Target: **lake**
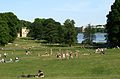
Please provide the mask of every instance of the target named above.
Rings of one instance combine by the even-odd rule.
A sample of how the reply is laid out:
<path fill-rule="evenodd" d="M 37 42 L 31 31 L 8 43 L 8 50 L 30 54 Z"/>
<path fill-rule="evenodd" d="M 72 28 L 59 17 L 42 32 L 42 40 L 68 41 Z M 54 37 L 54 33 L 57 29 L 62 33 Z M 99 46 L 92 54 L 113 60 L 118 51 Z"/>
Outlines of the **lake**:
<path fill-rule="evenodd" d="M 108 33 L 95 33 L 96 38 L 92 41 L 98 43 L 100 42 L 105 43 L 106 43 L 106 39 L 105 41 L 106 37 L 104 36 Z M 82 43 L 83 39 L 84 41 L 83 37 L 84 37 L 83 33 L 79 33 L 77 36 L 78 43 Z"/>

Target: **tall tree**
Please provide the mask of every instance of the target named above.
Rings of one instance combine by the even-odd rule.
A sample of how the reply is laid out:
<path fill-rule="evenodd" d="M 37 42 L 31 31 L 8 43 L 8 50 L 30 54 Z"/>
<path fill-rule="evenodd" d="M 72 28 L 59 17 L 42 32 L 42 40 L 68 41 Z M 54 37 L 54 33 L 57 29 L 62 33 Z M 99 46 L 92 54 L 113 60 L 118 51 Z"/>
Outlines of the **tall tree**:
<path fill-rule="evenodd" d="M 111 10 L 107 16 L 107 21 L 106 28 L 108 35 L 107 36 L 107 40 L 110 45 L 114 47 L 115 46 L 120 46 L 120 0 L 115 0 L 115 1 L 111 7 Z"/>
<path fill-rule="evenodd" d="M 67 19 L 64 23 L 65 31 L 65 38 L 64 36 L 65 40 L 65 43 L 69 45 L 70 46 L 75 45 L 73 44 L 77 43 L 77 33 L 76 29 L 74 25 L 75 24 L 74 20 Z"/>
<path fill-rule="evenodd" d="M 84 38 L 83 36 L 84 40 L 83 43 L 86 44 L 92 45 L 94 38 L 95 40 L 95 34 L 94 36 L 95 31 L 94 30 L 90 24 L 88 24 L 88 25 L 84 30 L 83 35 L 84 33 Z"/>
<path fill-rule="evenodd" d="M 57 32 L 55 22 L 52 18 L 48 18 L 50 19 L 46 19 L 45 22 L 45 31 L 46 29 L 45 36 L 46 34 L 45 40 L 46 40 L 50 43 L 55 43 L 56 41 L 56 39 L 55 39 L 57 35 L 57 34 L 56 30 Z"/>

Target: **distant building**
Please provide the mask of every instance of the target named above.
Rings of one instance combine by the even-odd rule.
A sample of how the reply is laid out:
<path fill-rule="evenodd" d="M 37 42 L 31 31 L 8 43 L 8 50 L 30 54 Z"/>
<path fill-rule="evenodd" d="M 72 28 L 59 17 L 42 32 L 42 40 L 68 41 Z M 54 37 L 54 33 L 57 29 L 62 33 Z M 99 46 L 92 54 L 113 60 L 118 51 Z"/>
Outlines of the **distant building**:
<path fill-rule="evenodd" d="M 85 27 L 83 25 L 81 28 L 82 33 L 83 32 L 85 32 Z"/>
<path fill-rule="evenodd" d="M 19 34 L 18 32 L 17 37 L 20 37 L 20 33 Z"/>
<path fill-rule="evenodd" d="M 22 27 L 21 31 L 22 32 L 18 33 L 18 37 L 27 37 L 28 32 L 29 34 L 29 29 L 26 28 L 28 27 Z"/>
<path fill-rule="evenodd" d="M 92 28 L 101 29 L 105 29 L 105 25 L 92 25 L 91 24 Z M 80 28 L 82 32 L 84 32 L 86 27 L 88 26 L 83 26 Z"/>
<path fill-rule="evenodd" d="M 100 28 L 104 29 L 105 27 L 105 25 L 96 25 L 92 27 L 95 28 Z"/>

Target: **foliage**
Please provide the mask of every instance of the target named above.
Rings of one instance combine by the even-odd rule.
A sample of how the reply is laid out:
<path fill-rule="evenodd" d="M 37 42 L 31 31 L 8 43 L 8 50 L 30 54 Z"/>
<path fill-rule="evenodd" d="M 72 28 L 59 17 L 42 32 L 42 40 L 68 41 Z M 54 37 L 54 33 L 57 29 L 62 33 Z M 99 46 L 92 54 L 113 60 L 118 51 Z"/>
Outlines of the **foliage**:
<path fill-rule="evenodd" d="M 30 36 L 35 39 L 42 40 L 47 40 L 49 44 L 50 43 L 56 43 L 60 41 L 59 38 L 60 40 L 59 34 L 60 36 L 59 32 L 61 31 L 59 31 L 61 28 L 61 24 L 58 22 L 57 22 L 51 18 L 47 19 L 42 19 L 36 18 L 34 22 L 32 24 L 30 28 L 29 36 Z"/>
<path fill-rule="evenodd" d="M 23 20 L 20 20 L 20 24 L 22 25 L 19 26 L 24 27 L 25 27 L 29 28 L 31 24 L 31 22 Z"/>
<path fill-rule="evenodd" d="M 76 38 L 77 40 L 77 33 L 76 29 L 74 25 L 75 24 L 74 20 L 67 19 L 64 23 L 64 26 L 66 30 L 65 31 L 65 38 L 64 36 L 65 40 L 65 44 L 69 44 L 67 45 L 71 46 L 77 42 Z"/>
<path fill-rule="evenodd" d="M 29 28 L 30 30 L 28 36 L 29 36 L 35 39 L 40 39 L 41 41 L 44 37 L 44 29 L 43 25 L 44 19 L 42 19 L 36 18 L 34 22 L 33 22 Z"/>
<path fill-rule="evenodd" d="M 94 33 L 105 33 L 105 29 L 101 28 L 94 28 L 92 29 L 96 32 Z"/>
<path fill-rule="evenodd" d="M 105 28 L 98 28 L 102 26 L 105 27 L 105 25 L 97 25 L 92 27 L 95 27 L 92 29 L 96 32 L 94 33 L 99 33 L 97 32 L 102 33 L 106 33 Z M 82 27 L 76 27 L 77 33 L 83 33 L 84 32 L 83 28 L 84 29 L 83 25 Z"/>
<path fill-rule="evenodd" d="M 57 22 L 51 18 L 47 19 L 45 21 L 45 27 L 44 25 L 45 29 L 45 32 L 46 30 L 45 35 L 46 35 L 45 40 L 46 40 L 50 43 L 55 43 L 59 42 L 59 37 L 60 39 L 59 34 L 58 26 L 59 27 L 62 25 L 58 22 Z"/>
<path fill-rule="evenodd" d="M 78 33 L 82 33 L 83 31 L 82 32 L 83 27 L 84 26 L 80 27 L 76 27 L 77 34 Z"/>
<path fill-rule="evenodd" d="M 95 27 L 94 25 L 93 31 L 94 29 L 95 33 L 106 33 L 106 32 L 105 28 L 99 28 L 103 26 L 104 27 L 106 26 L 104 25 L 96 25 Z"/>
<path fill-rule="evenodd" d="M 15 15 L 11 12 L 7 12 L 9 13 L 0 13 L 0 20 L 1 32 L 2 36 L 1 34 L 2 38 L 0 38 L 1 41 L 0 43 L 3 45 L 7 44 L 9 42 L 13 42 L 17 36 L 17 34 L 19 26 L 19 20 L 16 15 Z M 3 41 L 4 41 L 6 42 L 1 42 Z"/>
<path fill-rule="evenodd" d="M 108 34 L 107 39 L 108 43 L 113 46 L 120 46 L 120 0 L 115 0 L 114 4 L 111 6 L 111 10 L 107 16 L 107 20 L 106 29 Z"/>
<path fill-rule="evenodd" d="M 84 34 L 83 32 L 84 36 L 84 38 L 83 36 L 84 40 L 83 43 L 86 44 L 92 45 L 93 43 L 94 38 L 95 40 L 95 34 L 94 36 L 95 32 L 95 31 L 89 23 L 88 25 L 84 30 Z"/>
<path fill-rule="evenodd" d="M 4 46 L 4 45 L 8 43 L 9 39 L 9 31 L 8 26 L 6 22 L 1 22 L 0 20 L 0 45 Z"/>
<path fill-rule="evenodd" d="M 44 40 L 45 40 L 49 43 L 63 43 L 71 45 L 76 42 L 76 38 L 77 34 L 76 36 L 76 31 L 75 29 L 73 19 L 72 21 L 68 20 L 65 20 L 67 21 L 63 24 L 65 25 L 61 25 L 58 21 L 57 23 L 54 19 L 51 18 L 47 19 L 42 19 L 36 18 L 34 22 L 31 24 L 30 29 L 29 36 L 33 38 L 33 39 Z"/>

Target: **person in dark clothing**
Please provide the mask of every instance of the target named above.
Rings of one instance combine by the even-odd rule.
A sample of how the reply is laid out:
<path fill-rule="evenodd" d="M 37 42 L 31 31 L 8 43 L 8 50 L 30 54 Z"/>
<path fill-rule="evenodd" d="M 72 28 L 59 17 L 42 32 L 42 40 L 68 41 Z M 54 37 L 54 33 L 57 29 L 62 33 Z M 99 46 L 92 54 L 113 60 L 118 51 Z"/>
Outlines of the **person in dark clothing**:
<path fill-rule="evenodd" d="M 44 73 L 40 70 L 38 70 L 38 77 L 44 78 L 42 77 L 44 77 Z"/>

